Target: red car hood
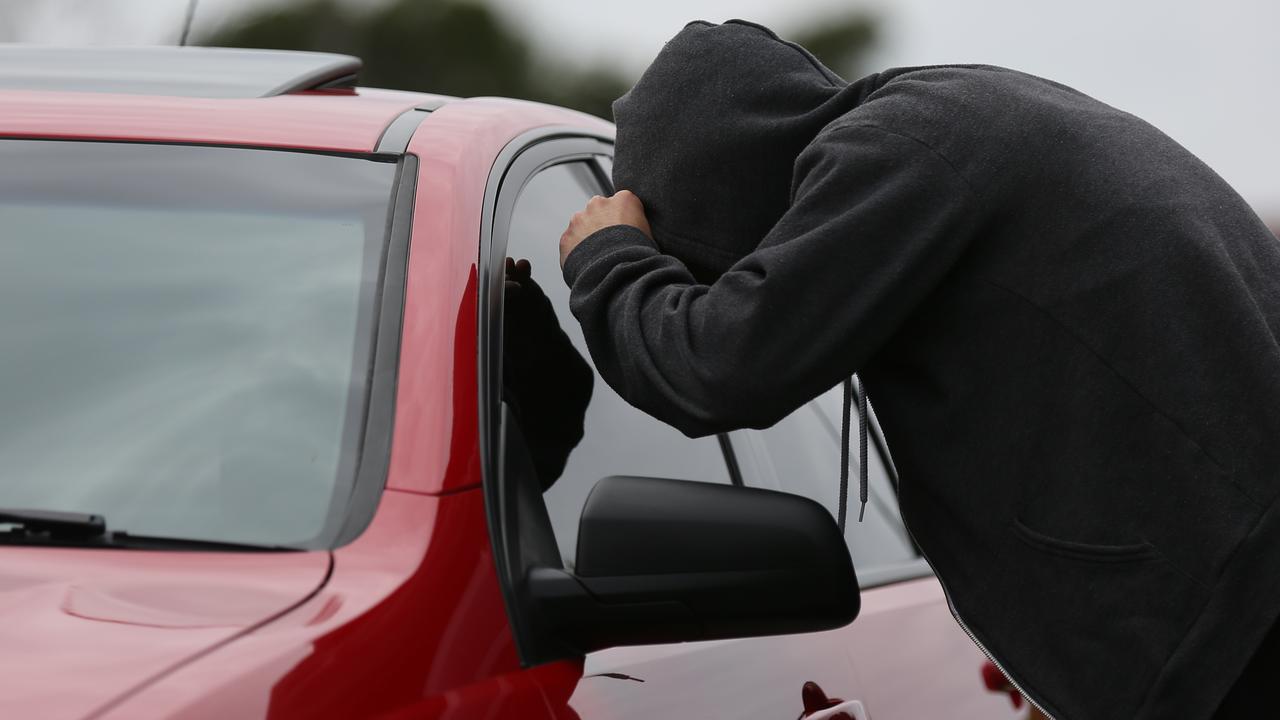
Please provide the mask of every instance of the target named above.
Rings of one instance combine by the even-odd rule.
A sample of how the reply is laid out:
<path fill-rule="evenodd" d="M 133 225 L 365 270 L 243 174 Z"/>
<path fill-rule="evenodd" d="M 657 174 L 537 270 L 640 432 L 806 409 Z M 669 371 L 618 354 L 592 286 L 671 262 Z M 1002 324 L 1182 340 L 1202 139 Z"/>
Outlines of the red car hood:
<path fill-rule="evenodd" d="M 208 553 L 119 550 L 85 550 L 0 547 L 0 714 L 6 717 L 82 718 L 171 668 L 297 605 L 322 585 L 331 565 L 328 552 L 270 553 Z"/>

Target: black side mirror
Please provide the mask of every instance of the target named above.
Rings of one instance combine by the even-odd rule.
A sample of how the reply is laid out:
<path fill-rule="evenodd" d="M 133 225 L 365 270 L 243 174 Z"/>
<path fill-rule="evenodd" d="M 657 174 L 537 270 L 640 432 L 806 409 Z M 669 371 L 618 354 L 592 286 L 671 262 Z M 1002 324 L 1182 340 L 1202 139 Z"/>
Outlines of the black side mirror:
<path fill-rule="evenodd" d="M 582 652 L 620 645 L 648 644 L 819 631 L 843 626 L 855 619 L 860 606 L 859 588 L 847 548 L 830 514 L 820 504 L 801 497 L 772 491 L 656 478 L 608 477 L 597 483 L 582 511 L 575 573 L 553 568 L 534 568 L 528 578 L 530 592 L 560 639 Z"/>
<path fill-rule="evenodd" d="M 847 625 L 860 609 L 859 589 L 849 553 L 833 518 L 820 504 L 799 496 L 765 490 L 657 478 L 611 477 L 600 480 L 582 509 L 575 569 L 564 570 L 536 475 L 516 419 L 504 403 L 499 434 L 497 482 L 487 484 L 489 518 L 498 567 L 522 660 L 530 665 L 610 647 L 820 631 Z"/>

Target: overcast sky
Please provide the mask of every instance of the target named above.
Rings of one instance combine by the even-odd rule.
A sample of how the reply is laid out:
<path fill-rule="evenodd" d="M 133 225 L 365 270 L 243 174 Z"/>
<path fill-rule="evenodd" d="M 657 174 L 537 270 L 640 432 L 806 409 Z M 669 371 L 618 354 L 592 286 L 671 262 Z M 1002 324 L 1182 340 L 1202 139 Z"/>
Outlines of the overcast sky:
<path fill-rule="evenodd" d="M 864 8 L 882 17 L 884 34 L 873 64 L 878 67 L 956 62 L 981 62 L 1007 66 L 1053 78 L 1147 119 L 1191 149 L 1231 182 L 1275 226 L 1280 216 L 1280 0 L 1077 0 L 1050 2 L 1031 0 L 644 0 L 637 3 L 575 0 L 490 0 L 515 22 L 526 24 L 546 49 L 583 63 L 602 62 L 640 71 L 668 37 L 689 20 L 743 17 L 770 25 L 782 32 L 844 10 Z M 38 40 L 50 42 L 167 42 L 176 39 L 186 0 L 41 0 L 34 30 Z M 198 28 L 210 29 L 236 12 L 270 0 L 201 0 L 195 20 Z M 67 7 L 91 7 L 102 15 L 86 25 L 56 18 Z"/>

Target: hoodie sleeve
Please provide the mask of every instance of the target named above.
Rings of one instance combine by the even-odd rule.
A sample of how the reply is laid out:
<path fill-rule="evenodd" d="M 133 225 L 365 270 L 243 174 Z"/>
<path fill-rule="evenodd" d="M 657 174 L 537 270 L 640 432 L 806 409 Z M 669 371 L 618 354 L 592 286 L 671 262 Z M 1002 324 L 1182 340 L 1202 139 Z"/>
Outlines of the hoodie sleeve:
<path fill-rule="evenodd" d="M 917 139 L 870 125 L 855 125 L 825 130 L 796 160 L 792 205 L 757 248 L 710 285 L 698 284 L 680 261 L 662 253 L 642 231 L 629 226 L 610 226 L 590 235 L 567 256 L 563 274 L 571 289 L 570 307 L 581 324 L 591 356 L 603 378 L 628 402 L 693 437 L 745 427 L 767 428 L 805 402 L 860 369 L 936 285 L 966 247 L 972 235 L 977 213 L 972 192 L 948 161 Z"/>

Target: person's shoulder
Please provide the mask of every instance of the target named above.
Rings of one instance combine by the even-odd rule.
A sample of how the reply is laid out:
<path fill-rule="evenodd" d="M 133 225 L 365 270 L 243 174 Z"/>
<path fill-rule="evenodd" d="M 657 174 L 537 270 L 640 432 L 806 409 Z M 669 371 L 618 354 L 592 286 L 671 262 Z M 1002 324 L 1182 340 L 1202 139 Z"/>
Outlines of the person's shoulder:
<path fill-rule="evenodd" d="M 872 127 L 913 137 L 954 156 L 983 150 L 1008 134 L 1000 131 L 1016 126 L 1026 128 L 1050 122 L 1061 108 L 1097 102 L 1065 85 L 1027 73 L 999 66 L 976 64 L 952 64 L 893 68 L 861 79 L 865 93 L 861 102 L 829 125 L 823 132 L 836 132 L 852 126 Z"/>
<path fill-rule="evenodd" d="M 1028 73 L 999 66 L 975 64 L 956 64 L 893 68 L 876 74 L 875 87 L 857 109 L 864 114 L 909 111 L 935 113 L 960 113 L 960 118 L 1007 111 L 1037 100 L 1088 100 L 1087 96 L 1066 85 Z"/>
<path fill-rule="evenodd" d="M 889 92 L 924 92 L 936 96 L 940 94 L 971 92 L 977 90 L 1018 92 L 1027 90 L 1059 92 L 1084 96 L 1080 92 L 1071 87 L 1047 78 L 1011 68 L 987 64 L 942 64 L 891 68 L 876 74 L 878 91 Z"/>

